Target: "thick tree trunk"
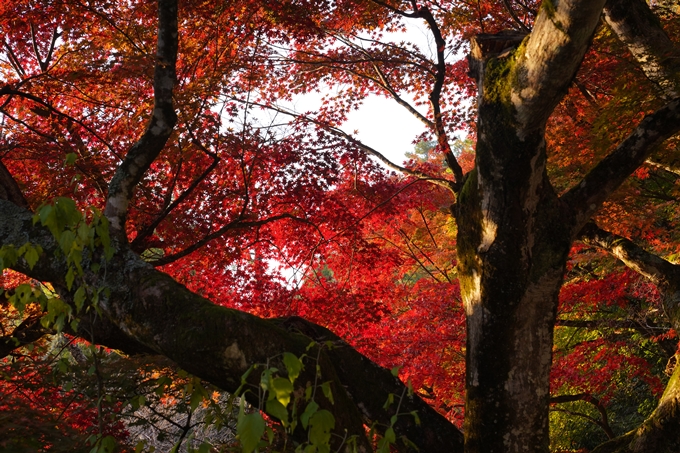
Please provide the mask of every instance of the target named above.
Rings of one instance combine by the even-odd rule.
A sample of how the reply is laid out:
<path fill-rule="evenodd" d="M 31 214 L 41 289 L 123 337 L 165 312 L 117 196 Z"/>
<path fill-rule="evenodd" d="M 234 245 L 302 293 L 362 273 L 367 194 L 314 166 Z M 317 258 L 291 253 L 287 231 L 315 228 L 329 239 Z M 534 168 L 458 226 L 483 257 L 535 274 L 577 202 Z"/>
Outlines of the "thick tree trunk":
<path fill-rule="evenodd" d="M 459 198 L 459 266 L 462 292 L 467 316 L 467 388 L 465 434 L 467 452 L 548 451 L 549 441 L 548 422 L 549 388 L 553 331 L 558 296 L 570 243 L 568 229 L 562 219 L 559 201 L 548 181 L 545 171 L 545 148 L 541 133 L 522 138 L 517 137 L 517 125 L 503 105 L 487 98 L 480 106 L 479 137 L 477 148 L 477 170 L 470 175 Z"/>
<path fill-rule="evenodd" d="M 512 34 L 509 49 L 487 45 L 488 35 L 473 41 L 471 58 L 479 89 L 476 168 L 465 183 L 458 200 L 458 256 L 462 295 L 467 317 L 467 363 L 465 439 L 466 452 L 477 453 L 533 451 L 547 452 L 549 447 L 548 409 L 549 405 L 549 376 L 552 358 L 552 340 L 558 296 L 573 233 L 564 208 L 547 178 L 544 130 L 547 119 L 570 83 L 584 54 L 604 2 L 574 2 L 543 4 L 533 30 L 517 47 L 516 33 Z"/>
<path fill-rule="evenodd" d="M 549 383 L 553 331 L 558 297 L 570 245 L 583 226 L 609 196 L 649 155 L 654 146 L 677 132 L 680 125 L 680 107 L 675 100 L 645 118 L 635 130 L 579 183 L 561 197 L 556 195 L 547 177 L 544 130 L 548 117 L 567 91 L 580 64 L 602 12 L 604 1 L 543 1 L 532 31 L 517 45 L 521 35 L 515 32 L 481 36 L 471 42 L 471 74 L 476 77 L 479 91 L 476 166 L 460 192 L 457 206 L 459 274 L 467 318 L 467 386 L 465 434 L 466 452 L 549 451 L 548 421 Z"/>

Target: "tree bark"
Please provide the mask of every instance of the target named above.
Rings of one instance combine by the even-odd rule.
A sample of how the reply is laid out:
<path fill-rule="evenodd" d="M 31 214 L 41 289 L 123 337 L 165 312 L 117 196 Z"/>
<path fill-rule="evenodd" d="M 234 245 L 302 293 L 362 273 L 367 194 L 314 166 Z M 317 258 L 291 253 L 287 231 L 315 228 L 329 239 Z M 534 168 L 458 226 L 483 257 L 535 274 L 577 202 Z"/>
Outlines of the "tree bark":
<path fill-rule="evenodd" d="M 476 168 L 469 176 L 458 200 L 458 253 L 461 290 L 467 318 L 467 352 L 465 442 L 466 452 L 548 451 L 549 374 L 552 360 L 552 338 L 558 298 L 572 237 L 564 207 L 547 178 L 544 128 L 548 117 L 566 91 L 582 59 L 599 18 L 604 1 L 543 2 L 532 33 L 512 52 L 478 56 L 477 69 L 479 90 L 476 159 Z"/>
<path fill-rule="evenodd" d="M 607 23 L 617 36 L 628 48 L 649 80 L 655 85 L 663 97 L 669 100 L 680 96 L 680 51 L 673 44 L 661 26 L 658 19 L 644 0 L 609 0 L 604 10 L 604 16 Z"/>

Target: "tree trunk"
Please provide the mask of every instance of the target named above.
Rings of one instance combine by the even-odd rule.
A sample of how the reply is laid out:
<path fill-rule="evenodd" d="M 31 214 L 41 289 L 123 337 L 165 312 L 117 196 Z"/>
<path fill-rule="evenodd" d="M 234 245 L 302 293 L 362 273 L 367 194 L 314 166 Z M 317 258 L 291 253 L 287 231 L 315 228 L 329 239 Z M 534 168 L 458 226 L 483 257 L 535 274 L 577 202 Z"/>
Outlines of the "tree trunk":
<path fill-rule="evenodd" d="M 561 218 L 560 203 L 547 179 L 545 146 L 542 134 L 536 133 L 523 138 L 518 137 L 517 126 L 509 110 L 490 96 L 484 98 L 479 109 L 477 156 L 477 170 L 470 175 L 460 195 L 458 217 L 458 250 L 461 287 L 467 318 L 467 387 L 465 431 L 467 452 L 549 451 L 548 415 L 552 338 L 558 297 L 570 244 L 568 228 Z"/>

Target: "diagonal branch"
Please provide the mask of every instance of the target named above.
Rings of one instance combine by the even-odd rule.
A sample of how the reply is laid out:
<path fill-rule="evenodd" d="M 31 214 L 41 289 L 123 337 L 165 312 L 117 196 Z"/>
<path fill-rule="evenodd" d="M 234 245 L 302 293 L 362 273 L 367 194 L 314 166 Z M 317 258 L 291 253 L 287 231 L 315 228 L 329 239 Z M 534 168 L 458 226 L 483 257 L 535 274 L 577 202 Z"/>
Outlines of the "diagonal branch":
<path fill-rule="evenodd" d="M 604 17 L 607 23 L 617 36 L 627 47 L 640 66 L 645 75 L 659 90 L 664 98 L 668 100 L 680 96 L 680 51 L 671 41 L 661 26 L 658 19 L 645 0 L 608 0 L 604 10 Z"/>
<path fill-rule="evenodd" d="M 676 281 L 680 281 L 680 270 L 677 265 L 671 263 L 643 249 L 630 240 L 599 228 L 596 224 L 591 222 L 585 225 L 580 233 L 579 238 L 583 243 L 603 249 L 616 258 L 622 261 L 626 266 L 644 276 L 654 283 L 666 289 Z"/>
<path fill-rule="evenodd" d="M 503 3 L 506 9 L 516 24 L 517 23 L 524 31 L 528 32 L 532 31 L 523 23 L 525 22 L 521 21 L 515 12 L 510 3 L 509 0 L 503 0 Z"/>
<path fill-rule="evenodd" d="M 124 160 L 117 170 L 110 184 L 105 213 L 110 222 L 112 230 L 119 240 L 126 241 L 125 226 L 128 208 L 135 188 L 152 163 L 164 147 L 172 132 L 177 119 L 173 104 L 173 89 L 176 83 L 176 67 L 178 43 L 177 12 L 177 0 L 158 0 L 158 35 L 153 87 L 154 91 L 154 106 L 152 115 L 142 136 L 130 149 Z"/>
<path fill-rule="evenodd" d="M 403 107 L 426 126 L 431 129 L 435 129 L 435 124 L 399 95 L 390 82 L 384 72 L 377 63 L 378 60 L 371 55 L 367 50 L 347 39 L 340 37 L 336 37 L 341 41 L 351 48 L 356 50 L 366 56 L 368 62 L 370 62 L 378 78 L 370 77 L 366 77 L 371 81 L 375 83 L 386 91 L 397 103 Z M 361 77 L 361 75 L 353 71 L 349 71 L 352 73 Z"/>
<path fill-rule="evenodd" d="M 210 156 L 213 160 L 211 164 L 193 181 L 189 187 L 185 190 L 174 200 L 165 207 L 162 211 L 150 224 L 146 226 L 140 231 L 132 242 L 131 247 L 135 250 L 140 251 L 139 249 L 144 247 L 144 243 L 146 238 L 151 235 L 161 222 L 194 191 L 217 166 L 220 161 L 219 155 L 209 150 L 204 146 L 194 137 L 191 131 L 192 141 L 197 147 Z"/>
<path fill-rule="evenodd" d="M 29 344 L 41 338 L 52 331 L 43 327 L 41 323 L 42 314 L 28 317 L 18 326 L 16 327 L 10 335 L 0 336 L 0 360 L 10 354 L 16 349 Z"/>
<path fill-rule="evenodd" d="M 185 249 L 179 252 L 158 259 L 151 262 L 154 266 L 161 266 L 173 262 L 198 250 L 209 242 L 227 234 L 229 231 L 257 228 L 273 222 L 285 219 L 289 219 L 310 224 L 308 220 L 300 218 L 288 213 L 284 213 L 255 221 L 243 221 L 241 217 L 223 226 L 212 233 L 208 234 Z"/>
<path fill-rule="evenodd" d="M 541 130 L 551 113 L 563 97 L 578 70 L 600 18 L 605 0 L 573 0 L 575 1 L 543 2 L 532 31 L 514 55 L 515 62 L 510 68 L 510 80 L 514 79 L 507 101 L 511 103 L 515 110 L 515 118 L 519 127 L 520 135 L 525 136 L 533 131 Z"/>
<path fill-rule="evenodd" d="M 117 244 L 118 251 L 107 264 L 106 285 L 111 291 L 100 300 L 101 321 L 116 327 L 128 336 L 128 341 L 165 356 L 187 371 L 233 393 L 241 384 L 241 376 L 254 364 L 267 362 L 274 358 L 281 370 L 280 358 L 285 350 L 299 356 L 308 352 L 312 339 L 320 347 L 318 367 L 306 367 L 296 382 L 296 392 L 304 393 L 305 382 L 314 382 L 318 368 L 321 382 L 331 382 L 335 405 L 324 399 L 319 402 L 321 408 L 331 410 L 336 417 L 336 432 L 357 435 L 358 451 L 371 451 L 363 427 L 374 424 L 380 433 L 392 424 L 395 408 L 383 405 L 387 399 L 407 392 L 406 386 L 393 376 L 389 370 L 376 365 L 328 330 L 298 318 L 263 319 L 247 313 L 215 305 L 176 282 L 168 275 L 154 269 L 124 244 Z M 22 259 L 13 267 L 32 278 L 56 283 L 55 287 L 64 283 L 67 266 L 63 254 L 57 255 L 59 245 L 45 228 L 32 224 L 32 213 L 0 199 L 0 245 L 31 243 L 42 246 L 43 253 L 32 269 Z M 406 436 L 421 451 L 432 453 L 463 452 L 463 437 L 459 430 L 418 397 L 402 399 L 398 409 L 400 414 L 393 428 L 397 437 Z M 399 443 L 396 447 L 399 452 L 414 451 L 411 447 Z M 258 373 L 251 373 L 249 381 L 255 385 L 259 383 Z M 86 278 L 96 280 L 98 276 L 85 267 Z M 250 402 L 258 405 L 257 394 L 247 393 Z M 408 414 L 416 411 L 421 424 Z M 302 437 L 294 434 L 296 441 Z"/>
<path fill-rule="evenodd" d="M 576 235 L 589 219 L 599 208 L 604 201 L 648 158 L 655 146 L 680 131 L 680 98 L 672 101 L 643 119 L 635 130 L 613 151 L 591 170 L 580 182 L 561 197 L 567 208 L 571 210 L 573 214 L 572 234 Z"/>

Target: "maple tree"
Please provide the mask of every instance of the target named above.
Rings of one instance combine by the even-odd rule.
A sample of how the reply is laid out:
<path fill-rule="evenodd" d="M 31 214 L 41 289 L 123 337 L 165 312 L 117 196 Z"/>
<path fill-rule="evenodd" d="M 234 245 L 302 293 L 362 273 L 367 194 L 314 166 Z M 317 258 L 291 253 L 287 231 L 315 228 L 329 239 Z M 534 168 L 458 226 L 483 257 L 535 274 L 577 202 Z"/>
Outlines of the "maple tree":
<path fill-rule="evenodd" d="M 230 393 L 251 384 L 244 397 L 285 426 L 288 404 L 308 421 L 280 435 L 311 448 L 327 435 L 307 409 L 333 413 L 332 448 L 341 450 L 351 438 L 357 451 L 383 450 L 443 452 L 550 451 L 550 409 L 576 403 L 590 405 L 598 415 L 586 416 L 610 438 L 594 451 L 677 451 L 680 367 L 670 367 L 665 391 L 657 368 L 676 352 L 673 329 L 679 328 L 676 217 L 676 158 L 680 125 L 680 51 L 671 38 L 679 35 L 679 11 L 672 2 L 634 0 L 477 2 L 355 1 L 197 2 L 19 1 L 0 4 L 1 58 L 0 233 L 2 267 L 21 273 L 4 276 L 0 353 L 27 384 L 40 377 L 27 346 L 56 331 L 129 354 L 160 354 L 194 375 Z M 341 128 L 344 121 L 370 95 L 386 96 L 421 120 L 425 130 L 414 158 L 400 166 Z M 659 403 L 636 430 L 614 432 L 607 417 L 606 403 L 633 378 Z M 424 24 L 433 44 L 432 51 L 395 39 L 411 21 Z M 303 113 L 290 108 L 297 95 L 325 92 L 320 109 Z M 36 391 L 30 410 L 38 412 L 47 395 L 67 408 L 69 393 L 46 387 Z M 467 132 L 476 145 L 454 139 L 457 130 Z M 318 400 L 301 395 L 321 382 Z M 401 366 L 402 384 L 386 367 Z M 378 441 L 366 435 L 366 427 L 384 437 Z M 245 375 L 256 363 L 266 371 Z M 274 382 L 292 390 L 276 394 Z"/>

